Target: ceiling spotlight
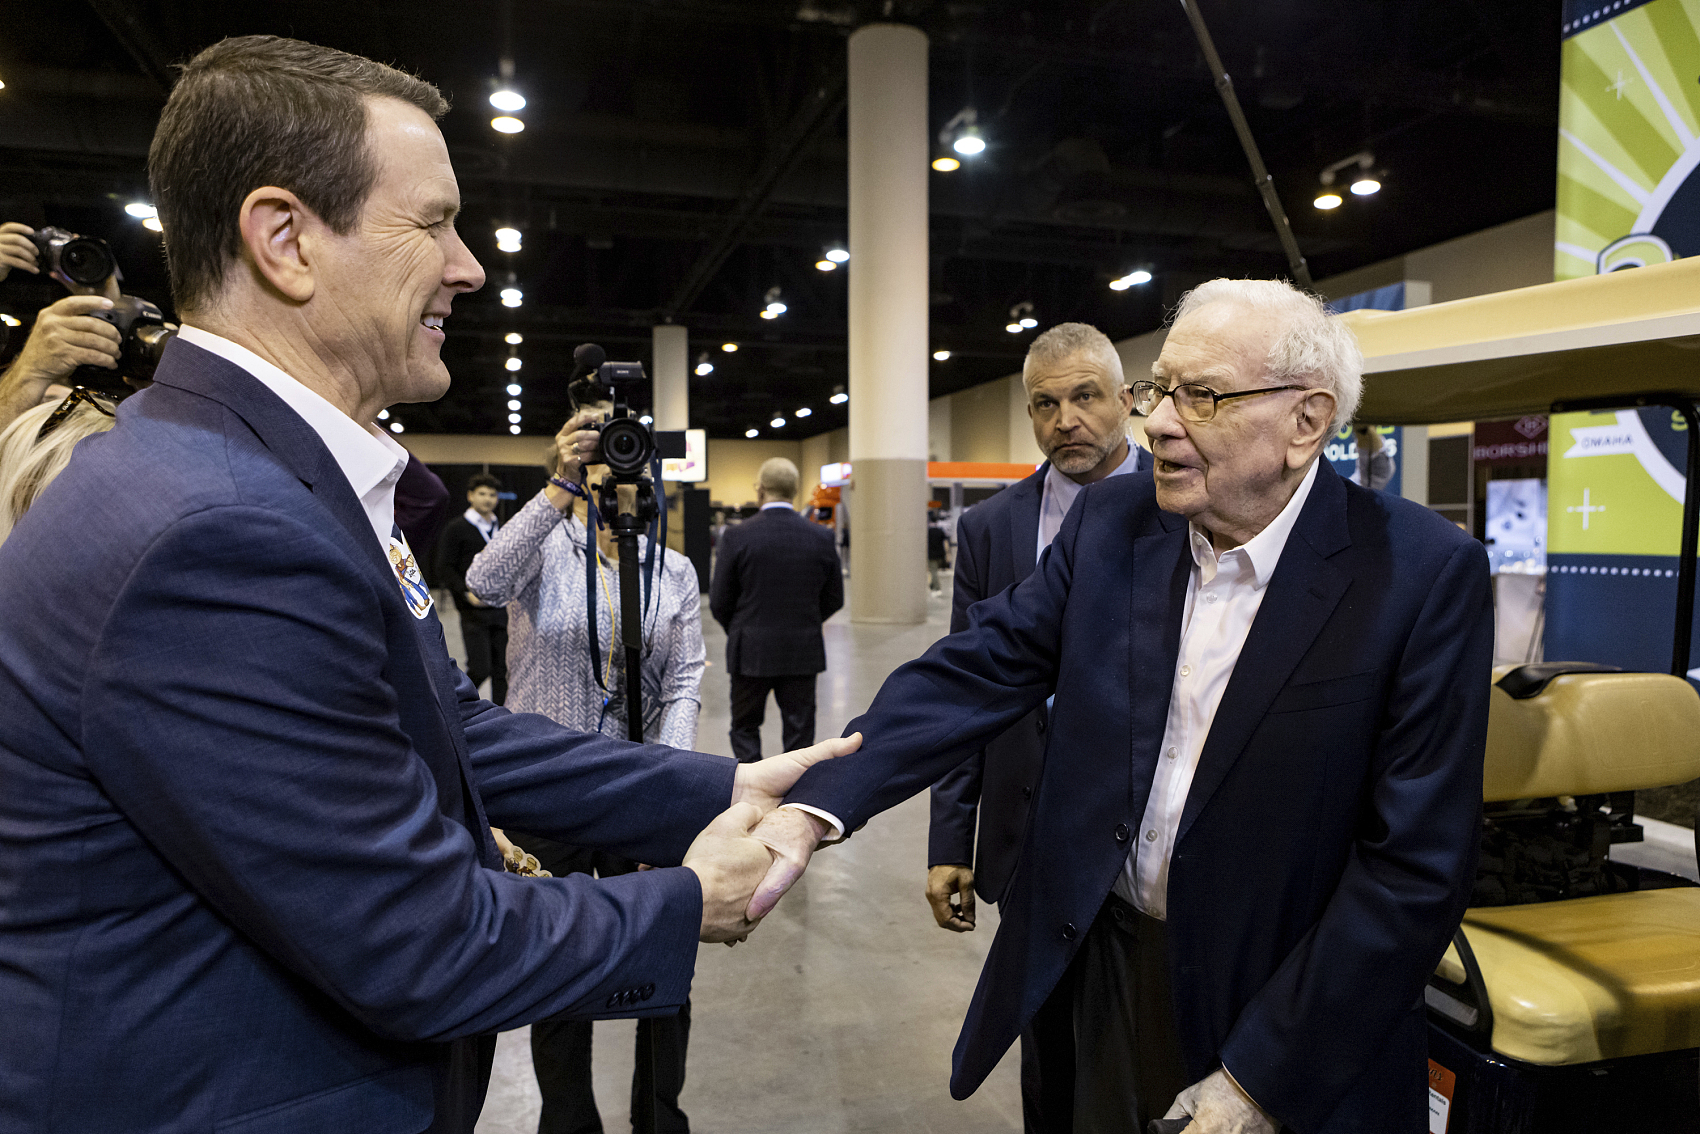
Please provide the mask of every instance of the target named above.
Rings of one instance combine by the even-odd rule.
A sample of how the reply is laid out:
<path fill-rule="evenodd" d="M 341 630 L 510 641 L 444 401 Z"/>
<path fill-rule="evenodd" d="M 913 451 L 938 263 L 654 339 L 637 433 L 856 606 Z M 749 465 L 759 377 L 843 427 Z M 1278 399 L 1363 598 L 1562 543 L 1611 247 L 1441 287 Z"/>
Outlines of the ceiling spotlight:
<path fill-rule="evenodd" d="M 770 421 L 770 427 L 777 429 L 783 427 L 787 424 L 786 419 L 782 416 L 777 416 Z"/>
<path fill-rule="evenodd" d="M 153 205 L 140 202 L 133 202 L 125 206 L 125 212 L 130 216 L 137 219 L 147 219 L 157 217 L 157 208 Z"/>
<path fill-rule="evenodd" d="M 1011 322 L 1006 325 L 1006 332 L 1013 334 L 1020 334 L 1023 329 L 1019 322 Z"/>
<path fill-rule="evenodd" d="M 646 414 L 639 418 L 640 423 L 646 426 L 653 426 L 653 417 Z"/>
<path fill-rule="evenodd" d="M 508 420 L 511 425 L 516 425 L 520 423 L 522 419 L 522 415 L 516 412 L 508 414 Z"/>
<path fill-rule="evenodd" d="M 961 162 L 955 157 L 946 155 L 935 158 L 931 163 L 931 168 L 940 172 L 953 172 L 960 168 Z"/>
<path fill-rule="evenodd" d="M 832 395 L 829 400 L 831 404 L 838 405 L 848 402 L 848 394 L 841 391 Z"/>
<path fill-rule="evenodd" d="M 523 341 L 523 336 L 517 332 L 510 332 L 505 335 L 504 340 L 508 345 L 520 345 Z"/>
<path fill-rule="evenodd" d="M 0 324 L 9 327 L 17 327 L 22 325 L 21 321 L 7 313 L 0 313 Z"/>
<path fill-rule="evenodd" d="M 516 134 L 523 131 L 525 127 L 523 121 L 511 116 L 504 115 L 492 118 L 490 124 L 493 129 L 504 134 Z"/>
<path fill-rule="evenodd" d="M 947 361 L 951 356 L 950 350 L 936 350 L 932 355 L 933 360 L 942 362 Z"/>
<path fill-rule="evenodd" d="M 751 439 L 759 437 L 759 429 L 751 428 L 745 431 L 745 437 Z"/>
<path fill-rule="evenodd" d="M 523 360 L 517 357 L 511 357 L 506 360 L 505 365 L 506 370 L 510 372 L 517 372 L 523 368 Z"/>
<path fill-rule="evenodd" d="M 402 423 L 398 421 L 392 421 L 389 427 L 392 433 L 400 434 L 405 431 Z"/>
<path fill-rule="evenodd" d="M 796 409 L 794 416 L 798 418 L 806 418 L 812 415 L 812 410 L 807 407 Z"/>
<path fill-rule="evenodd" d="M 521 385 L 517 383 L 510 383 L 506 388 L 506 393 L 511 396 L 517 397 L 523 393 L 523 389 Z"/>
<path fill-rule="evenodd" d="M 965 156 L 977 156 L 985 150 L 986 144 L 976 128 L 970 126 L 951 144 L 956 153 Z"/>
<path fill-rule="evenodd" d="M 498 250 L 505 253 L 516 253 L 522 250 L 522 242 L 523 234 L 517 228 L 506 227 L 495 230 Z"/>
<path fill-rule="evenodd" d="M 1111 280 L 1109 286 L 1112 290 L 1123 291 L 1135 286 L 1150 282 L 1153 277 L 1149 271 L 1141 269 L 1131 272 L 1124 276 Z"/>
<path fill-rule="evenodd" d="M 380 411 L 377 416 L 379 420 L 388 420 L 390 416 L 388 409 L 385 409 Z"/>
<path fill-rule="evenodd" d="M 1375 194 L 1381 187 L 1381 182 L 1371 175 L 1364 173 L 1351 183 L 1350 190 L 1353 194 L 1361 197 Z"/>
<path fill-rule="evenodd" d="M 694 369 L 694 373 L 698 376 L 706 376 L 713 373 L 714 368 L 707 351 L 702 351 L 699 355 L 697 363 Z"/>
<path fill-rule="evenodd" d="M 1006 326 L 1006 331 L 1013 334 L 1018 334 L 1025 330 L 1035 328 L 1038 322 L 1032 315 L 1034 308 L 1032 303 L 1028 301 L 1023 301 L 1012 306 L 1009 311 L 1010 321 Z"/>
<path fill-rule="evenodd" d="M 1326 187 L 1319 191 L 1313 202 L 1315 208 L 1322 210 L 1331 210 L 1340 206 L 1343 202 L 1343 198 L 1333 189 Z"/>
<path fill-rule="evenodd" d="M 1037 327 L 1037 319 L 1030 317 L 1024 317 L 1018 321 L 1020 325 L 1023 329 L 1033 329 Z"/>
<path fill-rule="evenodd" d="M 523 293 L 519 288 L 510 286 L 501 290 L 500 296 L 503 306 L 511 308 L 519 308 L 523 302 Z"/>
<path fill-rule="evenodd" d="M 828 250 L 825 254 L 825 259 L 838 264 L 846 263 L 850 258 L 848 251 L 840 247 L 835 247 Z"/>
<path fill-rule="evenodd" d="M 493 92 L 489 97 L 489 103 L 495 109 L 507 112 L 516 112 L 524 109 L 528 103 L 525 97 L 518 92 L 509 88 L 504 87 Z"/>
<path fill-rule="evenodd" d="M 765 309 L 760 313 L 762 318 L 771 320 L 786 312 L 789 308 L 780 298 L 782 289 L 777 285 L 768 289 L 764 297 Z"/>
<path fill-rule="evenodd" d="M 142 224 L 144 228 L 157 233 L 162 233 L 163 229 L 162 224 L 157 217 L 150 217 L 143 219 Z"/>
<path fill-rule="evenodd" d="M 522 403 L 516 398 L 508 400 L 507 407 L 508 411 L 519 411 L 522 407 Z"/>
<path fill-rule="evenodd" d="M 521 433 L 521 425 L 517 424 L 510 424 L 509 429 L 510 434 L 517 435 Z"/>
<path fill-rule="evenodd" d="M 721 351 L 728 353 L 734 353 L 739 349 L 739 345 L 735 342 L 727 342 L 722 344 Z"/>
<path fill-rule="evenodd" d="M 818 271 L 829 272 L 836 270 L 837 264 L 831 260 L 825 259 L 821 259 L 814 264 Z"/>
<path fill-rule="evenodd" d="M 972 107 L 965 107 L 944 124 L 938 135 L 939 142 L 963 157 L 977 156 L 987 148 L 977 125 L 977 110 Z"/>

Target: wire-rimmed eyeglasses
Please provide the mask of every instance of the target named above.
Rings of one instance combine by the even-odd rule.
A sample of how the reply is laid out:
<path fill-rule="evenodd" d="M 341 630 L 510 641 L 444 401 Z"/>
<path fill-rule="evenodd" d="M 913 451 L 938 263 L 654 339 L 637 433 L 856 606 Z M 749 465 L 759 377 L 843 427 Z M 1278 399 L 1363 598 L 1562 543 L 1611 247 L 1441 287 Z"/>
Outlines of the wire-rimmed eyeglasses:
<path fill-rule="evenodd" d="M 115 417 L 115 412 L 92 391 L 86 387 L 80 385 L 73 388 L 44 422 L 38 432 L 36 439 L 38 443 L 50 434 L 64 422 L 76 408 L 78 404 L 86 403 L 105 416 Z"/>
<path fill-rule="evenodd" d="M 1229 400 L 1287 390 L 1302 390 L 1308 388 L 1300 385 L 1286 385 L 1222 394 L 1200 383 L 1180 383 L 1172 388 L 1165 388 L 1152 381 L 1144 380 L 1131 384 L 1134 412 L 1142 416 L 1153 414 L 1164 397 L 1172 397 L 1178 414 L 1183 418 L 1194 423 L 1208 422 L 1214 417 L 1218 403 Z"/>

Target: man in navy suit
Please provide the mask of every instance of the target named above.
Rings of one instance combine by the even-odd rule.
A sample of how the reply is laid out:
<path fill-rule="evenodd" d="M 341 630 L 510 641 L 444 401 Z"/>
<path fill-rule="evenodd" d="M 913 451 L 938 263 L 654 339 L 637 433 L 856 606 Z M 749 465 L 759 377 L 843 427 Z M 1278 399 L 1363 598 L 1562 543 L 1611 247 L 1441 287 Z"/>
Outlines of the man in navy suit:
<path fill-rule="evenodd" d="M 669 1014 L 686 1000 L 699 942 L 744 936 L 748 896 L 772 859 L 747 829 L 827 747 L 745 769 L 724 758 L 591 737 L 485 703 L 446 657 L 441 628 L 393 510 L 407 453 L 370 423 L 384 406 L 439 398 L 449 383 L 439 352 L 452 299 L 485 278 L 453 227 L 459 192 L 435 118 L 446 106 L 434 87 L 368 60 L 288 40 L 249 36 L 210 47 L 187 66 L 164 111 L 149 161 L 183 327 L 148 389 L 122 404 L 115 430 L 79 450 L 0 549 L 0 1096 L 0 1132 L 68 1131 L 471 1132 L 481 1105 L 496 1033 L 566 1010 L 591 1018 Z M 492 822 L 608 849 L 661 868 L 616 879 L 529 879 L 503 873 Z M 567 439 L 578 456 L 595 447 L 592 435 Z"/>
<path fill-rule="evenodd" d="M 1109 477 L 1150 470 L 1149 454 L 1129 440 L 1126 427 L 1132 403 L 1118 354 L 1107 336 L 1090 325 L 1065 322 L 1035 337 L 1024 360 L 1023 380 L 1036 442 L 1048 460 L 1032 475 L 966 512 L 959 523 L 951 625 L 953 634 L 967 628 L 970 606 L 1026 578 L 1056 533 L 1081 488 Z M 1042 706 L 990 741 L 932 787 L 926 894 L 938 925 L 959 932 L 975 928 L 975 896 L 998 902 L 1012 877 L 1043 761 L 1046 708 Z M 1060 984 L 1021 1035 L 1024 1126 L 1029 1133 L 1070 1130 L 1074 1073 L 1072 997 Z"/>
<path fill-rule="evenodd" d="M 1350 334 L 1313 299 L 1278 282 L 1217 280 L 1184 298 L 1152 378 L 1132 387 L 1155 457 L 1154 479 L 1117 477 L 1085 489 L 1033 576 L 970 610 L 969 625 L 897 671 L 854 726 L 867 737 L 863 754 L 812 769 L 756 833 L 782 853 L 750 912 L 762 914 L 829 830 L 851 830 L 919 789 L 1055 693 L 1045 760 L 1016 874 L 1000 903 L 1001 923 L 954 1055 L 953 1094 L 972 1093 L 1060 981 L 1073 982 L 1077 1049 L 1074 1131 L 1143 1130 L 1149 1117 L 1191 1115 L 1191 1134 L 1418 1134 L 1426 1129 L 1424 986 L 1468 903 L 1478 840 L 1492 628 L 1485 550 L 1434 512 L 1342 481 L 1317 454 L 1359 401 L 1362 361 Z"/>
<path fill-rule="evenodd" d="M 730 743 L 740 763 L 761 760 L 760 730 L 770 690 L 781 713 L 783 745 L 790 750 L 814 744 L 817 676 L 827 667 L 821 624 L 843 605 L 842 573 L 832 530 L 798 516 L 793 504 L 798 486 L 798 468 L 786 458 L 772 458 L 762 464 L 757 479 L 758 513 L 725 531 L 719 541 L 710 593 L 710 612 L 727 633 L 726 656 L 731 705 Z"/>

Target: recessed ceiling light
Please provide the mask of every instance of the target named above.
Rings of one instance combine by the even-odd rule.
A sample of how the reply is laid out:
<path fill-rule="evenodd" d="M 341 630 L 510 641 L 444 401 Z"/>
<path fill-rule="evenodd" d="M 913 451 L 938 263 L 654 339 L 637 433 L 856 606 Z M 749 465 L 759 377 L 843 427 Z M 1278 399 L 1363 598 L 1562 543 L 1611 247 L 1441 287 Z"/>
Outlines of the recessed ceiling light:
<path fill-rule="evenodd" d="M 153 205 L 141 202 L 133 202 L 125 206 L 125 212 L 133 218 L 142 219 L 157 217 L 157 208 Z"/>
<path fill-rule="evenodd" d="M 518 424 L 510 424 L 509 429 L 510 434 L 517 435 L 521 433 L 521 426 Z"/>
<path fill-rule="evenodd" d="M 838 264 L 828 259 L 821 259 L 814 264 L 818 271 L 829 272 L 836 270 Z"/>
<path fill-rule="evenodd" d="M 843 404 L 848 401 L 848 397 L 847 393 L 839 392 L 832 395 L 829 400 L 833 404 Z"/>
<path fill-rule="evenodd" d="M 806 418 L 812 415 L 812 410 L 807 407 L 802 407 L 795 411 L 794 416 L 798 418 Z"/>
<path fill-rule="evenodd" d="M 520 93 L 509 88 L 503 88 L 492 93 L 489 97 L 490 105 L 496 109 L 509 112 L 523 110 L 527 104 L 527 100 Z"/>
<path fill-rule="evenodd" d="M 1343 202 L 1342 197 L 1335 191 L 1331 189 L 1326 189 L 1318 193 L 1313 203 L 1315 208 L 1322 210 L 1331 210 L 1340 206 Z"/>
<path fill-rule="evenodd" d="M 752 439 L 759 437 L 759 429 L 753 428 L 745 430 L 745 437 Z"/>
<path fill-rule="evenodd" d="M 516 383 L 510 383 L 506 388 L 506 392 L 511 396 L 519 396 L 523 391 L 521 385 Z"/>
<path fill-rule="evenodd" d="M 519 411 L 522 407 L 522 403 L 516 397 L 507 401 L 507 409 L 510 411 Z"/>
<path fill-rule="evenodd" d="M 510 287 L 501 290 L 500 294 L 501 302 L 505 307 L 514 308 L 520 307 L 523 302 L 523 293 L 518 287 Z"/>
<path fill-rule="evenodd" d="M 735 342 L 722 343 L 721 351 L 728 353 L 735 353 L 739 348 L 739 344 Z"/>
<path fill-rule="evenodd" d="M 946 155 L 934 159 L 930 164 L 933 169 L 940 172 L 953 172 L 960 168 L 961 163 L 957 158 Z"/>
<path fill-rule="evenodd" d="M 523 341 L 523 336 L 517 332 L 510 332 L 503 337 L 505 342 L 510 345 L 520 345 Z"/>
<path fill-rule="evenodd" d="M 520 423 L 522 419 L 521 415 L 518 413 L 510 413 L 508 416 L 509 423 L 516 425 Z"/>
<path fill-rule="evenodd" d="M 825 259 L 840 264 L 847 262 L 850 258 L 848 251 L 842 248 L 836 247 L 828 250 L 825 254 Z"/>
<path fill-rule="evenodd" d="M 784 427 L 787 423 L 785 418 L 781 416 L 777 416 L 770 421 L 770 426 L 776 429 Z"/>
<path fill-rule="evenodd" d="M 1365 174 L 1350 185 L 1350 190 L 1354 195 L 1367 196 L 1375 194 L 1381 187 L 1380 181 Z"/>
<path fill-rule="evenodd" d="M 523 360 L 517 357 L 509 357 L 505 363 L 505 368 L 510 372 L 517 372 L 523 368 Z"/>
<path fill-rule="evenodd" d="M 143 227 L 151 231 L 158 233 L 163 232 L 162 222 L 156 217 L 149 217 L 142 220 Z"/>
<path fill-rule="evenodd" d="M 504 134 L 516 134 L 523 131 L 525 127 L 523 121 L 515 117 L 503 115 L 493 118 L 490 123 L 493 129 Z"/>
<path fill-rule="evenodd" d="M 395 421 L 390 424 L 390 430 L 394 433 L 399 434 L 405 431 L 402 423 L 398 421 Z"/>
<path fill-rule="evenodd" d="M 937 350 L 932 355 L 933 359 L 940 362 L 948 360 L 951 356 L 951 351 L 947 350 Z"/>

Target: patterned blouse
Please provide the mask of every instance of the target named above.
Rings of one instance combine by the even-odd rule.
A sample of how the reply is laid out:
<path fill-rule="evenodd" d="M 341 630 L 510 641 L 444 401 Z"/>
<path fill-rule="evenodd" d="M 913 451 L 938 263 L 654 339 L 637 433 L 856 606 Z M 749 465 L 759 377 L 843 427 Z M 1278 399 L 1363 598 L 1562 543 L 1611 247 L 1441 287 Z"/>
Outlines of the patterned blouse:
<path fill-rule="evenodd" d="M 540 492 L 499 530 L 466 570 L 467 586 L 484 602 L 509 608 L 509 689 L 505 704 L 512 711 L 540 713 L 567 727 L 622 738 L 626 737 L 624 653 L 616 630 L 620 596 L 619 569 L 599 554 L 596 612 L 606 694 L 593 671 L 587 624 L 585 526 L 575 517 L 563 514 Z M 642 674 L 646 740 L 684 749 L 694 748 L 706 654 L 701 632 L 698 580 L 690 560 L 667 549 L 656 565 L 650 604 L 644 620 Z M 640 563 L 647 541 L 640 539 Z"/>

